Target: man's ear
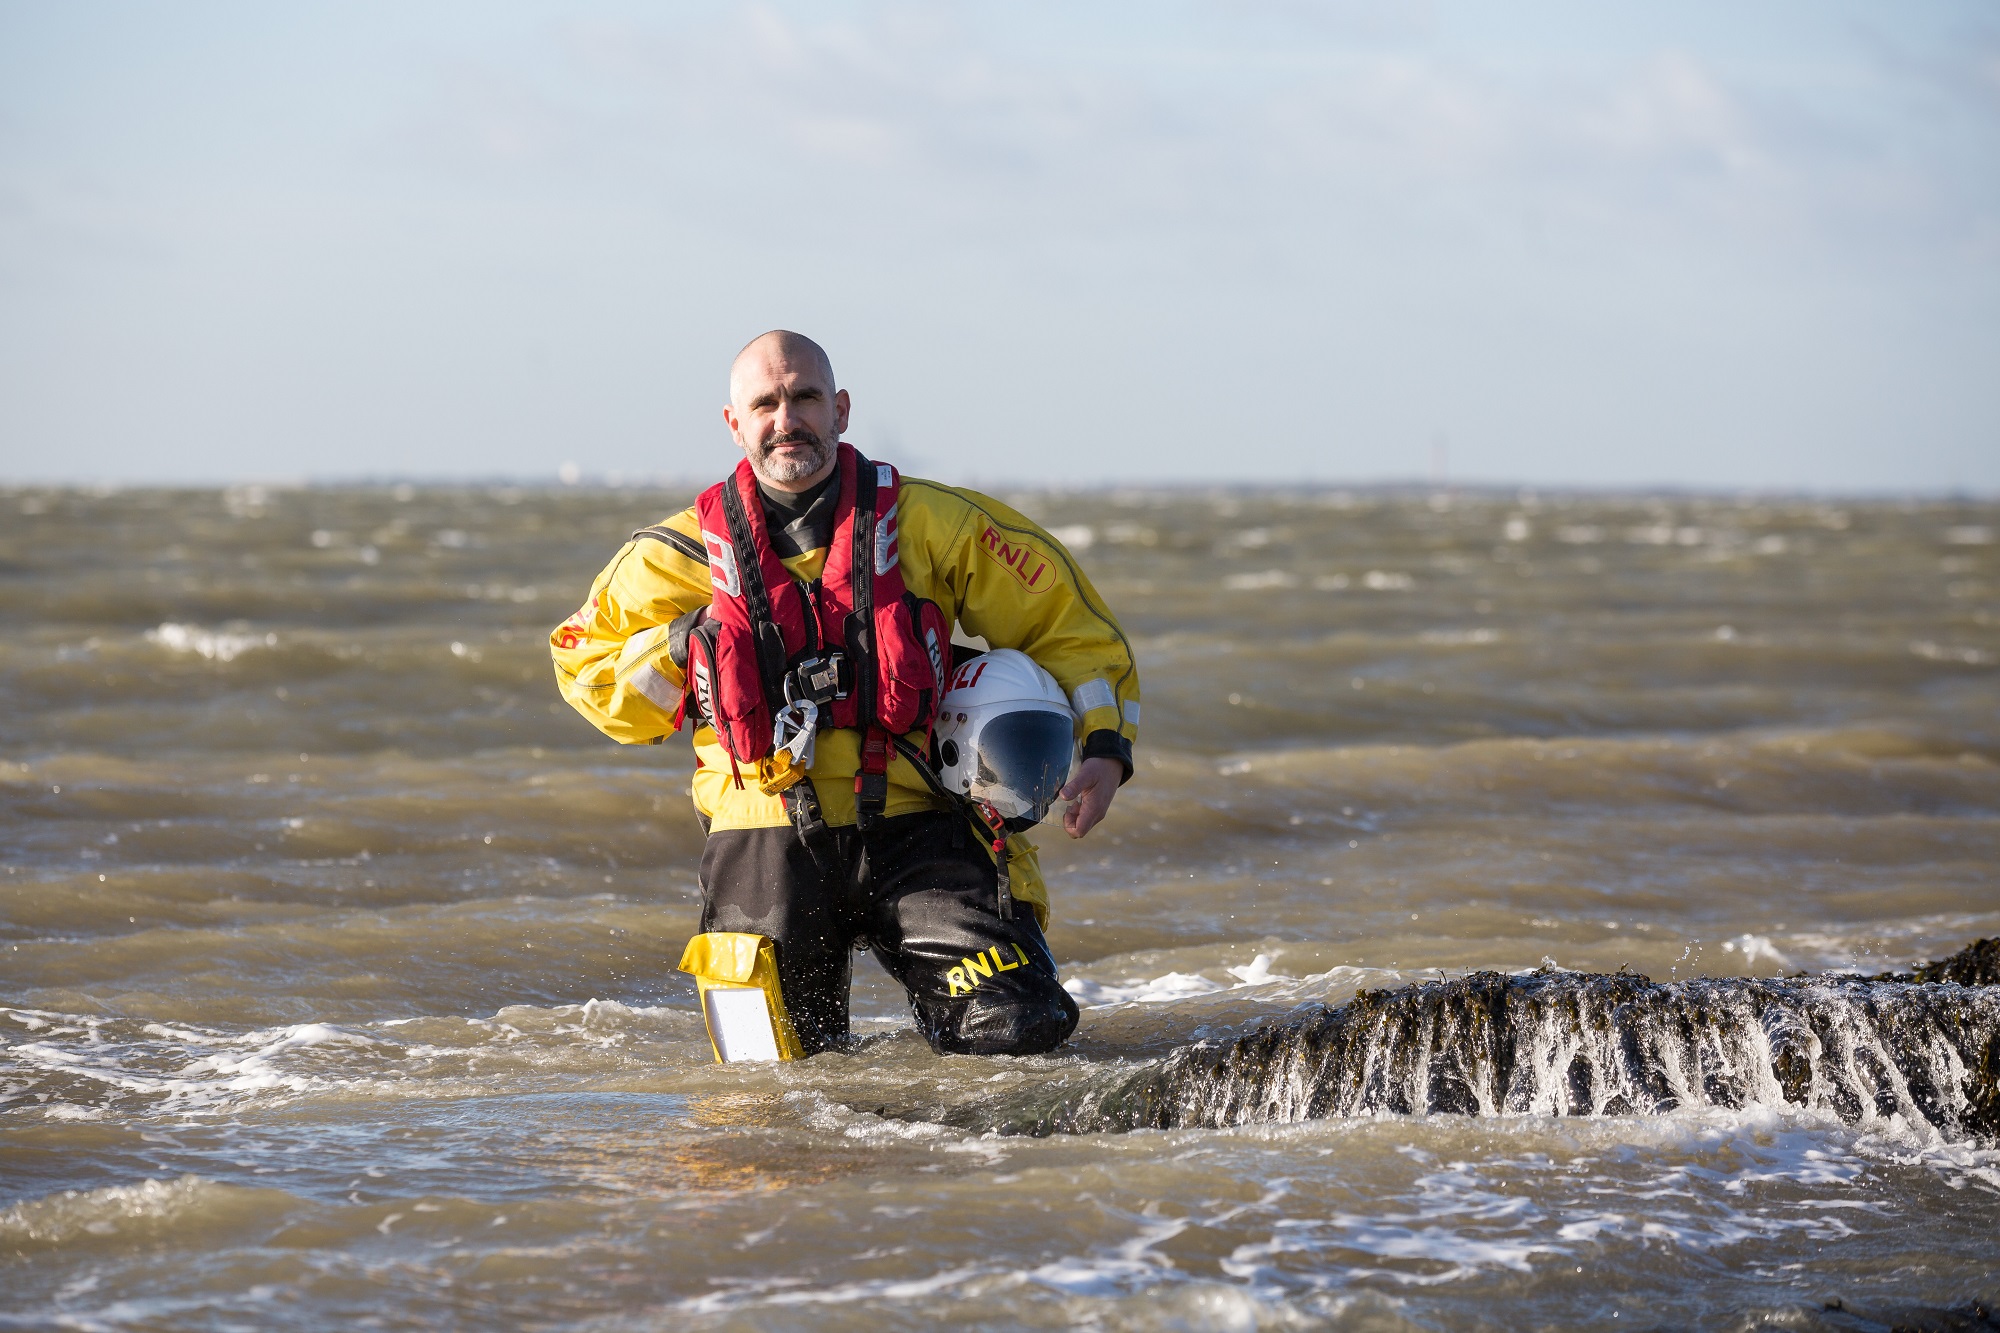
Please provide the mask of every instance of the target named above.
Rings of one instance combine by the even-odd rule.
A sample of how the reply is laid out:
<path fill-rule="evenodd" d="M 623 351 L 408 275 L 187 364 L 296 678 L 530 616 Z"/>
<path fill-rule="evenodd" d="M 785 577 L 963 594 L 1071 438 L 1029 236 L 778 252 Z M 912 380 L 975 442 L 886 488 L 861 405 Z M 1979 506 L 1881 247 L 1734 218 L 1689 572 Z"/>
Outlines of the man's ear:
<path fill-rule="evenodd" d="M 737 438 L 739 434 L 739 424 L 732 404 L 725 404 L 722 409 L 722 415 L 726 425 L 733 439 Z"/>
<path fill-rule="evenodd" d="M 847 429 L 850 410 L 850 397 L 846 389 L 838 389 L 834 396 L 834 404 L 836 411 L 836 417 L 834 429 L 836 435 L 844 434 Z"/>

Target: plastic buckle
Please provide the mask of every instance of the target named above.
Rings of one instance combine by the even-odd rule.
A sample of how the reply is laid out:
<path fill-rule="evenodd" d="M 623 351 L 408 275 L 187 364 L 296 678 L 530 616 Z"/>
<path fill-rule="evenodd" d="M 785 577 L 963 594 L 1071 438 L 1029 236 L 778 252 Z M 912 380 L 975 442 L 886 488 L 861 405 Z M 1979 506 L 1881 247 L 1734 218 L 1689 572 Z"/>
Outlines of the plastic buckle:
<path fill-rule="evenodd" d="M 757 761 L 756 770 L 759 789 L 766 795 L 780 795 L 807 777 L 807 770 L 796 763 L 790 751 L 781 748 L 773 751 L 771 755 Z"/>
<path fill-rule="evenodd" d="M 799 663 L 786 676 L 786 690 L 789 700 L 807 700 L 822 706 L 835 700 L 847 697 L 852 676 L 846 655 L 839 652 L 831 652 Z"/>
<path fill-rule="evenodd" d="M 785 809 L 796 833 L 817 868 L 826 876 L 837 873 L 839 859 L 831 830 L 824 820 L 815 789 L 807 778 L 786 789 L 781 796 Z"/>
<path fill-rule="evenodd" d="M 880 822 L 886 803 L 888 783 L 886 773 L 872 773 L 864 771 L 857 773 L 855 781 L 857 825 L 864 833 L 871 830 Z"/>
<path fill-rule="evenodd" d="M 857 826 L 865 833 L 878 823 L 886 804 L 888 783 L 887 777 L 890 749 L 890 735 L 880 727 L 872 726 L 865 732 L 861 750 L 860 763 L 855 780 Z"/>

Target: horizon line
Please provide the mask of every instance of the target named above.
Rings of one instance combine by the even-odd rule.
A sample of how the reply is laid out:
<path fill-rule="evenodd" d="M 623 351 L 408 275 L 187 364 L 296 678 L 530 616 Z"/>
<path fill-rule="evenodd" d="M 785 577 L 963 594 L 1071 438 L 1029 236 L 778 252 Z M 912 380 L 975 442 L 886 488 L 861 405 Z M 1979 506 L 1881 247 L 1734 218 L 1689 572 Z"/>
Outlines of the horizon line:
<path fill-rule="evenodd" d="M 1394 477 L 1344 480 L 1325 478 L 1250 480 L 1188 476 L 1137 483 L 1129 480 L 1041 481 L 1007 477 L 972 477 L 963 486 L 1056 494 L 1171 493 L 1262 494 L 1305 491 L 1317 495 L 1357 492 L 1401 495 L 1498 497 L 1670 495 L 1737 498 L 1842 499 L 1852 501 L 2000 502 L 2000 489 L 1989 491 L 1962 485 L 1894 489 L 1868 486 L 1824 487 L 1655 481 L 1634 483 L 1544 482 L 1482 478 Z M 69 492 L 100 496 L 132 491 L 224 492 L 254 488 L 270 491 L 420 491 L 507 490 L 550 494 L 643 491 L 702 491 L 714 481 L 669 473 L 628 473 L 611 470 L 568 477 L 546 474 L 425 475 L 392 473 L 308 476 L 241 476 L 234 479 L 31 479 L 0 476 L 0 496 L 13 497 L 30 492 Z"/>

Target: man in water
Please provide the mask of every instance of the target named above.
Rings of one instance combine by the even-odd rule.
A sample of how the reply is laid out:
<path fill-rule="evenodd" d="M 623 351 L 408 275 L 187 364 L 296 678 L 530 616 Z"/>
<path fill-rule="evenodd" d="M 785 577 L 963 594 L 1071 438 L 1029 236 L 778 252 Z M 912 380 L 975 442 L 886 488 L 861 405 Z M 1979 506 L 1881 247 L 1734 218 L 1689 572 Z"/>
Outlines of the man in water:
<path fill-rule="evenodd" d="M 1059 1046 L 1078 1021 L 1043 934 L 1049 906 L 1032 845 L 1017 832 L 992 848 L 915 768 L 949 661 L 939 662 L 938 624 L 1026 654 L 1060 684 L 1080 722 L 1081 762 L 1062 790 L 1065 831 L 1080 839 L 1102 820 L 1131 768 L 1140 709 L 1137 673 L 1129 642 L 1079 566 L 1051 535 L 1009 507 L 973 491 L 898 475 L 841 443 L 851 406 L 822 348 L 782 329 L 753 339 L 732 364 L 724 420 L 748 464 L 693 507 L 633 536 L 594 582 L 587 602 L 550 637 L 562 695 L 599 729 L 622 743 L 658 743 L 695 713 L 693 798 L 704 833 L 701 930 L 756 934 L 775 940 L 782 999 L 806 1055 L 847 1042 L 851 953 L 866 946 L 907 990 L 920 1028 L 938 1052 L 1026 1055 Z M 778 714 L 807 719 L 792 748 L 764 734 Z M 787 712 L 792 700 L 813 688 L 825 716 Z M 812 636 L 810 651 L 787 652 L 798 633 Z M 687 698 L 690 653 L 700 698 Z M 826 664 L 817 688 L 800 682 Z"/>

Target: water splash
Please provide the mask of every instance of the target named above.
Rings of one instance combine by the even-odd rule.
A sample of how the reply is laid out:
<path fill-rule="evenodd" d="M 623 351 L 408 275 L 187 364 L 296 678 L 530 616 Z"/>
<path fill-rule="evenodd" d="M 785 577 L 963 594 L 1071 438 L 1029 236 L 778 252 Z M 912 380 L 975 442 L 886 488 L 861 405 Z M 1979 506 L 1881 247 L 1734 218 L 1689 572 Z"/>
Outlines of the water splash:
<path fill-rule="evenodd" d="M 1040 1135 L 1154 1128 L 1217 1127 L 1379 1114 L 1657 1115 L 1682 1109 L 1795 1108 L 1830 1112 L 1848 1124 L 1923 1129 L 1952 1141 L 2000 1136 L 2000 942 L 1984 939 L 1949 959 L 1881 977 L 1706 978 L 1661 984 L 1635 974 L 1585 974 L 1551 970 L 1512 976 L 1486 972 L 1393 990 L 1364 991 L 1338 1008 L 1315 1007 L 1230 1042 L 1199 1042 L 1135 1070 L 1125 1068 L 998 1107 L 960 1108 L 952 1118 L 1003 1133 Z"/>

